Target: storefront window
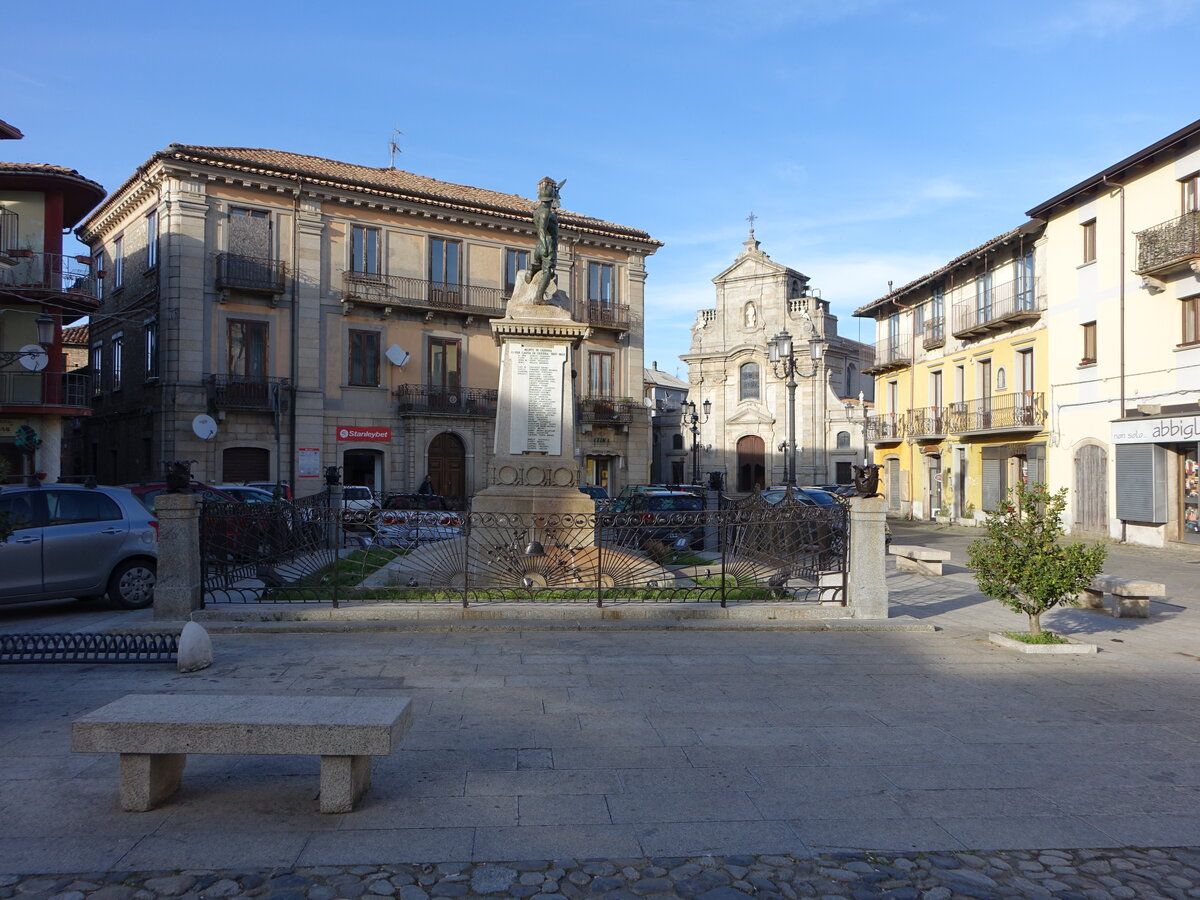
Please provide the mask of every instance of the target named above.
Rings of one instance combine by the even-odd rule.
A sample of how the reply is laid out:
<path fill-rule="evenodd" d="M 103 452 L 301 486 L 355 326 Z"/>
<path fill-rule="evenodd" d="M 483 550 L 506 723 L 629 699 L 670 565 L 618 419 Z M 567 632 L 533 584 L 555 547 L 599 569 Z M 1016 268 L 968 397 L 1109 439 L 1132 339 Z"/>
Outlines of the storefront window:
<path fill-rule="evenodd" d="M 1182 476 L 1182 493 L 1184 536 L 1185 541 L 1200 543 L 1200 462 L 1197 455 L 1197 446 L 1192 446 L 1184 451 L 1181 455 L 1183 469 Z"/>

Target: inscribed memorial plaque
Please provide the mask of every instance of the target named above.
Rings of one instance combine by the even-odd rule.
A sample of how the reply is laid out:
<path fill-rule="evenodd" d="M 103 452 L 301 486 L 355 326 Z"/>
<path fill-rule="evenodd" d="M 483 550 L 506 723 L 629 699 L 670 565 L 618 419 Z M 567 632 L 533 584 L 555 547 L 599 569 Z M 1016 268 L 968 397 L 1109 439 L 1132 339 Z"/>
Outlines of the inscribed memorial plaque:
<path fill-rule="evenodd" d="M 567 357 L 567 348 L 562 345 L 525 344 L 510 342 L 504 346 L 508 355 L 507 362 L 511 369 L 511 402 L 510 453 L 541 452 L 555 455 L 561 454 L 562 438 L 562 405 L 564 369 Z"/>

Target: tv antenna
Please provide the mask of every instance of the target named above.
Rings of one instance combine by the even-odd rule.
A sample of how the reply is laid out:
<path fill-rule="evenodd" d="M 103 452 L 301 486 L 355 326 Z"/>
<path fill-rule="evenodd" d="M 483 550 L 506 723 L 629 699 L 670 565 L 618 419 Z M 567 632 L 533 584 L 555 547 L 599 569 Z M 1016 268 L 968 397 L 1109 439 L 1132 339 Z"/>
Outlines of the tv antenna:
<path fill-rule="evenodd" d="M 394 129 L 389 144 L 389 168 L 395 168 L 394 163 L 396 153 L 402 152 L 397 139 L 404 134 L 398 129 Z"/>

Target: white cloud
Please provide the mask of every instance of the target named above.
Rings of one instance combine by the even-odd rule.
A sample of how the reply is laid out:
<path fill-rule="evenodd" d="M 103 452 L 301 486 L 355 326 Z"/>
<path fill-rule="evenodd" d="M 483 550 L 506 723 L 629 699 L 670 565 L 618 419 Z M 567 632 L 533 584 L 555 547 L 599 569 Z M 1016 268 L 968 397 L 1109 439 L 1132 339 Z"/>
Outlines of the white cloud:
<path fill-rule="evenodd" d="M 1050 11 L 1045 18 L 1017 17 L 1012 20 L 1012 30 L 1000 32 L 998 42 L 1004 45 L 1033 46 L 1040 47 L 1078 38 L 1104 39 L 1148 28 L 1158 29 L 1187 20 L 1196 12 L 1196 0 L 1072 0 L 1046 6 Z"/>

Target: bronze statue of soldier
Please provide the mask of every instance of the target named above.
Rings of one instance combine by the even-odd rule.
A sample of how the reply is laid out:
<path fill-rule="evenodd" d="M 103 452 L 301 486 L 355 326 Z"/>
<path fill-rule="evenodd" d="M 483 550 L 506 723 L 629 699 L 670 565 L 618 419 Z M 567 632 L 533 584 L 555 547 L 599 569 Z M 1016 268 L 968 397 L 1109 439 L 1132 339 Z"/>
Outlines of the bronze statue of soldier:
<path fill-rule="evenodd" d="M 531 283 L 535 274 L 540 274 L 538 284 L 532 298 L 532 303 L 546 303 L 545 293 L 554 277 L 557 261 L 558 229 L 557 209 L 560 205 L 560 189 L 567 181 L 556 182 L 551 178 L 545 177 L 538 183 L 538 204 L 533 213 L 533 219 L 537 235 L 537 242 L 533 251 L 530 265 L 525 274 L 526 283 Z"/>

